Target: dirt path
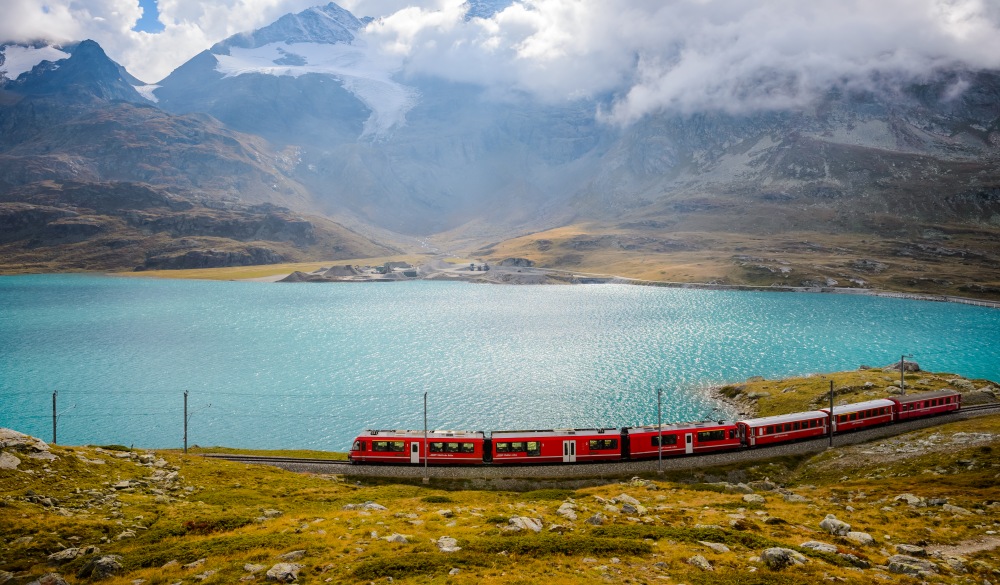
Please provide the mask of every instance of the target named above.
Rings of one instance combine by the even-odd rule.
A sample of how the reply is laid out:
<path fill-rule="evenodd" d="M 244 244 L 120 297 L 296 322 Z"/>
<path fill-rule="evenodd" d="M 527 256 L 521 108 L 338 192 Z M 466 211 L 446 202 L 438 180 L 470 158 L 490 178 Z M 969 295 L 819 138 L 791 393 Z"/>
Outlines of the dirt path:
<path fill-rule="evenodd" d="M 927 546 L 928 553 L 939 553 L 945 556 L 963 556 L 993 549 L 1000 547 L 1000 536 L 982 536 L 974 539 L 963 541 L 955 545 Z"/>

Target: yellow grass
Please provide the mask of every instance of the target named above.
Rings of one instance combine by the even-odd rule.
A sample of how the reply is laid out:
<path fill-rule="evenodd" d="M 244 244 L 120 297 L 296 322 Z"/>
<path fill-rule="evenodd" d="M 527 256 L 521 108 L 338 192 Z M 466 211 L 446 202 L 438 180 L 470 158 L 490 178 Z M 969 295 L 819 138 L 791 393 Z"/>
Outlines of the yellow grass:
<path fill-rule="evenodd" d="M 296 271 L 311 272 L 320 268 L 341 265 L 367 265 L 376 266 L 392 261 L 403 261 L 413 264 L 418 264 L 422 261 L 420 256 L 412 255 L 397 255 L 381 257 L 313 262 L 214 268 L 133 272 L 116 273 L 117 275 L 128 276 L 163 278 L 218 280 L 245 280 L 270 277 L 289 274 Z"/>

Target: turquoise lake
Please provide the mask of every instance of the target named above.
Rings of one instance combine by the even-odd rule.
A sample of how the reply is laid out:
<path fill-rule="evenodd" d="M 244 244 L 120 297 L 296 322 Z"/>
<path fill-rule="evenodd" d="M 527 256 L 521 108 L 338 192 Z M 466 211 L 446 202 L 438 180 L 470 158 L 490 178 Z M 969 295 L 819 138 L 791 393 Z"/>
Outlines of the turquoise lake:
<path fill-rule="evenodd" d="M 760 375 L 768 378 L 887 365 L 908 353 L 925 369 L 1000 381 L 1000 310 L 962 305 L 847 295 L 709 291 L 617 285 L 549 286 L 497 286 L 422 281 L 386 284 L 285 284 L 167 280 L 76 275 L 0 276 L 0 425 L 52 440 L 52 392 L 58 391 L 58 442 L 62 444 L 120 444 L 156 448 L 183 446 L 183 391 L 189 391 L 189 445 L 346 450 L 354 435 L 365 428 L 423 428 L 423 394 L 427 391 L 430 428 L 479 430 L 619 426 L 656 422 L 656 387 L 664 388 L 663 422 L 736 416 L 707 395 L 705 386 Z"/>

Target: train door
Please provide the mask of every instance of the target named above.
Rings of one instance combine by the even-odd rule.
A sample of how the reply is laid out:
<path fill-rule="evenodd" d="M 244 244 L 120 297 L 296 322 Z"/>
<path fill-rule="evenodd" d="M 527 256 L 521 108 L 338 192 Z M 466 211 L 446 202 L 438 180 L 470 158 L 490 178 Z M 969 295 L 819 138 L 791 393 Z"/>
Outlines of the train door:
<path fill-rule="evenodd" d="M 693 454 L 693 433 L 685 433 L 685 454 Z"/>
<path fill-rule="evenodd" d="M 576 462 L 576 440 L 563 440 L 563 462 L 566 463 Z"/>
<path fill-rule="evenodd" d="M 411 443 L 410 462 L 414 464 L 420 464 L 420 443 L 416 441 Z"/>

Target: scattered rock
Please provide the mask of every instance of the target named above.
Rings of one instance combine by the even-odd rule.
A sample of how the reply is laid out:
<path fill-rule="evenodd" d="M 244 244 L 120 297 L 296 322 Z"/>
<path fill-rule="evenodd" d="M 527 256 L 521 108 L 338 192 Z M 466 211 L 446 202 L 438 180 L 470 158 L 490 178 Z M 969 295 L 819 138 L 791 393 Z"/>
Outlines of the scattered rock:
<path fill-rule="evenodd" d="M 461 570 L 460 569 L 456 567 L 451 569 L 448 574 L 452 576 L 460 574 Z"/>
<path fill-rule="evenodd" d="M 702 555 L 695 555 L 695 556 L 688 558 L 686 562 L 689 564 L 705 571 L 714 571 L 714 569 L 710 562 Z"/>
<path fill-rule="evenodd" d="M 808 541 L 801 544 L 800 543 L 800 547 L 807 548 L 821 552 L 832 553 L 836 553 L 838 549 L 835 545 L 827 543 L 816 541 Z"/>
<path fill-rule="evenodd" d="M 541 520 L 518 516 L 509 519 L 509 524 L 521 530 L 529 530 L 540 534 L 543 526 Z"/>
<path fill-rule="evenodd" d="M 73 547 L 75 548 L 68 548 L 58 552 L 48 555 L 47 559 L 50 564 L 59 565 L 73 560 L 81 554 L 81 549 Z"/>
<path fill-rule="evenodd" d="M 387 542 L 394 543 L 404 544 L 408 542 L 408 536 L 396 533 L 394 533 L 384 538 Z"/>
<path fill-rule="evenodd" d="M 200 581 L 204 581 L 218 572 L 215 570 L 208 570 L 204 572 L 196 575 L 193 578 Z"/>
<path fill-rule="evenodd" d="M 67 581 L 58 573 L 47 573 L 38 579 L 27 584 L 29 585 L 68 585 Z M 2 584 L 13 578 L 12 574 L 0 570 L 0 584 Z"/>
<path fill-rule="evenodd" d="M 0 452 L 0 470 L 12 470 L 17 469 L 21 462 L 19 458 L 7 452 Z"/>
<path fill-rule="evenodd" d="M 766 501 L 764 497 L 758 494 L 745 494 L 742 499 L 745 502 L 749 504 L 764 504 Z"/>
<path fill-rule="evenodd" d="M 182 568 L 187 570 L 191 570 L 199 568 L 204 565 L 207 560 L 206 558 L 202 558 L 195 561 L 191 563 L 183 565 Z"/>
<path fill-rule="evenodd" d="M 13 574 L 6 571 L 0 570 L 0 585 L 3 585 L 9 581 L 13 579 Z M 53 574 L 56 575 L 58 574 Z"/>
<path fill-rule="evenodd" d="M 244 571 L 251 573 L 257 573 L 265 569 L 264 565 L 247 563 L 243 567 Z"/>
<path fill-rule="evenodd" d="M 576 507 L 573 503 L 567 502 L 563 502 L 560 506 L 556 513 L 557 514 L 566 518 L 569 520 L 574 521 L 577 519 Z"/>
<path fill-rule="evenodd" d="M 867 561 L 853 554 L 847 553 L 840 553 L 838 556 L 845 561 L 851 564 L 852 566 L 863 569 L 868 569 L 872 565 Z"/>
<path fill-rule="evenodd" d="M 852 527 L 848 524 L 839 520 L 832 514 L 828 514 L 824 520 L 820 522 L 819 527 L 831 534 L 841 536 L 846 536 Z"/>
<path fill-rule="evenodd" d="M 911 506 L 918 507 L 927 506 L 924 498 L 908 493 L 904 493 L 906 494 L 901 494 L 895 497 L 893 501 L 902 501 L 906 503 Z"/>
<path fill-rule="evenodd" d="M 705 546 L 715 552 L 720 554 L 729 553 L 730 551 L 729 547 L 721 543 L 717 543 L 702 541 L 698 541 L 701 545 Z"/>
<path fill-rule="evenodd" d="M 549 532 L 553 532 L 557 533 L 562 534 L 570 530 L 565 526 L 558 524 L 552 524 L 548 529 Z"/>
<path fill-rule="evenodd" d="M 928 553 L 925 548 L 908 544 L 895 544 L 895 549 L 899 554 L 915 557 L 926 557 Z"/>
<path fill-rule="evenodd" d="M 439 510 L 438 509 L 437 514 L 445 518 L 451 518 L 454 516 L 454 512 L 450 509 L 442 509 L 444 510 Z"/>
<path fill-rule="evenodd" d="M 297 580 L 302 565 L 291 563 L 278 563 L 266 572 L 266 580 L 271 581 L 275 581 L 281 583 L 289 583 Z"/>
<path fill-rule="evenodd" d="M 461 550 L 456 539 L 448 536 L 443 536 L 437 539 L 436 544 L 440 552 L 447 553 L 457 552 L 457 551 Z"/>
<path fill-rule="evenodd" d="M 904 361 L 902 363 L 902 367 L 905 372 L 919 372 L 922 370 L 916 362 Z M 900 372 L 901 362 L 894 362 L 882 368 L 882 371 L 887 372 L 893 372 L 891 371 Z"/>
<path fill-rule="evenodd" d="M 289 562 L 294 562 L 302 559 L 306 554 L 306 550 L 295 550 L 278 556 L 277 558 L 284 561 Z"/>
<path fill-rule="evenodd" d="M 945 503 L 942 507 L 942 510 L 946 512 L 951 513 L 955 515 L 972 515 L 972 512 L 964 508 Z"/>
<path fill-rule="evenodd" d="M 805 503 L 809 501 L 808 498 L 804 497 L 804 496 L 792 493 L 783 494 L 783 498 L 786 502 L 793 503 Z"/>
<path fill-rule="evenodd" d="M 794 565 L 801 565 L 808 561 L 802 554 L 787 548 L 773 547 L 764 550 L 760 556 L 762 562 L 769 568 L 773 570 L 779 570 Z"/>
<path fill-rule="evenodd" d="M 372 501 L 367 501 L 361 504 L 347 504 L 342 507 L 343 510 L 354 510 L 377 511 L 383 511 L 388 509 L 386 507 L 376 503 Z"/>
<path fill-rule="evenodd" d="M 863 532 L 857 532 L 851 531 L 844 536 L 849 540 L 857 544 L 862 545 L 871 545 L 875 543 L 875 539 L 867 533 Z"/>
<path fill-rule="evenodd" d="M 279 510 L 273 509 L 266 509 L 261 512 L 263 518 L 271 519 L 272 518 L 276 518 L 282 516 L 283 512 Z"/>
<path fill-rule="evenodd" d="M 937 571 L 937 567 L 929 561 L 906 555 L 897 554 L 892 556 L 888 559 L 888 570 L 893 573 L 920 576 L 926 576 Z"/>
<path fill-rule="evenodd" d="M 607 517 L 600 513 L 597 513 L 592 516 L 586 519 L 585 522 L 592 525 L 602 525 L 606 523 Z"/>
<path fill-rule="evenodd" d="M 640 505 L 640 501 L 635 498 L 623 493 L 618 496 L 612 499 L 612 503 L 625 504 L 629 504 L 635 506 Z"/>
<path fill-rule="evenodd" d="M 89 560 L 80 570 L 77 574 L 77 578 L 90 578 L 98 580 L 107 578 L 122 572 L 121 556 L 115 555 L 107 555 L 109 556 L 96 557 Z"/>

